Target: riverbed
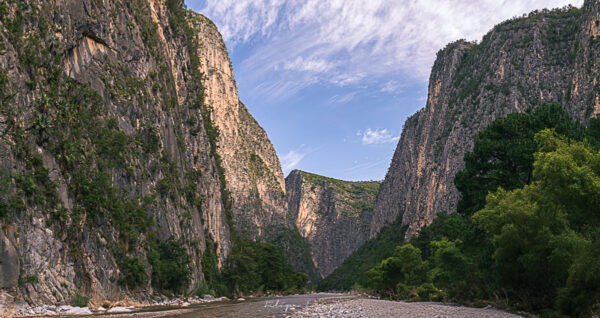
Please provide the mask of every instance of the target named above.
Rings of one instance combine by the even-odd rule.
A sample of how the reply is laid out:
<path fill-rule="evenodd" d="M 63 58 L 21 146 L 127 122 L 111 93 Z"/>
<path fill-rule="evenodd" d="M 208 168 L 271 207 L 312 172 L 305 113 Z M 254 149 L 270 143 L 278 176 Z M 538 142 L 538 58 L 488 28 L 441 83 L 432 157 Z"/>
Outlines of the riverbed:
<path fill-rule="evenodd" d="M 477 317 L 500 318 L 507 317 L 511 318 L 520 316 L 491 308 L 475 308 L 427 302 L 419 302 L 409 303 L 371 299 L 357 295 L 328 293 L 283 296 L 279 297 L 253 298 L 199 304 L 186 307 L 147 307 L 129 313 L 111 314 L 82 315 L 74 317 L 91 317 L 98 316 L 114 318 L 148 318 L 167 317 L 190 318 L 278 318 L 333 317 L 353 318 L 374 317 L 380 318 L 411 317 L 443 317 L 447 318 L 460 317 Z"/>

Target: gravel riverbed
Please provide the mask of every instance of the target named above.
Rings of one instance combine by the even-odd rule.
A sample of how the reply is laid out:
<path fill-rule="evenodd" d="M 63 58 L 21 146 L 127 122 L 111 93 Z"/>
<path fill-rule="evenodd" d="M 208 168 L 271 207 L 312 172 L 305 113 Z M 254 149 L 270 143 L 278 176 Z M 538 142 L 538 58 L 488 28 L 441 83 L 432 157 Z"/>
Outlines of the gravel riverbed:
<path fill-rule="evenodd" d="M 318 303 L 303 307 L 295 312 L 288 315 L 287 318 L 316 317 L 320 318 L 339 317 L 349 318 L 376 317 L 389 318 L 403 317 L 418 318 L 416 317 L 447 318 L 456 317 L 477 318 L 522 317 L 517 315 L 491 308 L 475 308 L 445 305 L 437 303 L 423 302 L 415 302 L 411 303 L 369 299 L 351 299 L 325 303 Z"/>

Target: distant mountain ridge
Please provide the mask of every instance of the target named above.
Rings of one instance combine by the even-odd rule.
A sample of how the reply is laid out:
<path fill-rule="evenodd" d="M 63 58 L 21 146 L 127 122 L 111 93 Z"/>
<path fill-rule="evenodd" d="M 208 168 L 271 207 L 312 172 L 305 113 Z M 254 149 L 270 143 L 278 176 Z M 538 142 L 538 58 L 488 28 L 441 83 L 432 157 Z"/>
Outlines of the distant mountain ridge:
<path fill-rule="evenodd" d="M 323 277 L 331 273 L 349 255 L 364 243 L 368 238 L 371 216 L 376 194 L 379 188 L 379 182 L 357 182 L 343 181 L 297 170 L 293 170 L 286 178 L 286 185 L 291 218 L 295 219 L 295 224 L 299 231 L 301 236 L 307 239 L 311 247 L 312 260 L 318 273 Z"/>

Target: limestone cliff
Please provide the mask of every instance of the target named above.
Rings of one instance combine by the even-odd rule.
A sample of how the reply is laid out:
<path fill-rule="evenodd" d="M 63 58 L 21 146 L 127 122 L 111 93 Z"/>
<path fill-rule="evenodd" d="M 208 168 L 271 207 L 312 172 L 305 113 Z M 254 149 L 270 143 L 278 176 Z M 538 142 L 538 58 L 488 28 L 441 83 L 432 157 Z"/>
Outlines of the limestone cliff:
<path fill-rule="evenodd" d="M 287 216 L 287 201 L 285 197 L 285 186 L 283 174 L 277 155 L 265 132 L 250 114 L 246 108 L 239 100 L 231 64 L 223 41 L 214 24 L 201 15 L 193 15 L 191 21 L 197 32 L 197 39 L 200 44 L 201 69 L 205 77 L 204 83 L 205 91 L 205 104 L 213 110 L 211 118 L 219 130 L 218 151 L 221 158 L 228 190 L 230 191 L 233 201 L 232 211 L 237 229 L 254 238 L 265 234 L 265 229 L 274 226 L 290 227 Z"/>
<path fill-rule="evenodd" d="M 431 73 L 426 106 L 406 121 L 390 167 L 378 193 L 371 224 L 370 236 L 374 237 L 384 225 L 401 217 L 403 224 L 409 225 L 407 236 L 415 235 L 421 227 L 430 223 L 437 213 L 442 211 L 455 212 L 458 194 L 453 182 L 454 176 L 463 166 L 463 155 L 472 149 L 475 134 L 495 119 L 545 103 L 561 103 L 576 118 L 584 122 L 600 111 L 598 75 L 600 39 L 597 34 L 600 21 L 600 2 L 586 1 L 582 9 L 570 7 L 551 11 L 546 10 L 533 12 L 526 16 L 501 23 L 484 36 L 480 43 L 470 43 L 463 41 L 452 43 L 439 52 Z"/>
<path fill-rule="evenodd" d="M 148 256 L 160 242 L 175 241 L 185 248 L 191 262 L 190 290 L 204 280 L 203 265 L 213 258 L 220 268 L 229 253 L 234 228 L 258 237 L 268 225 L 277 224 L 286 229 L 293 228 L 286 215 L 287 207 L 283 177 L 277 157 L 265 133 L 239 101 L 226 49 L 214 24 L 203 16 L 181 9 L 179 1 L 134 0 L 72 1 L 11 0 L 0 3 L 0 312 L 15 303 L 69 303 L 75 294 L 91 296 L 91 302 L 132 298 L 143 299 L 152 293 L 152 257 Z M 127 278 L 131 265 L 141 263 L 148 279 L 130 282 Z"/>
<path fill-rule="evenodd" d="M 296 225 L 302 237 L 306 238 L 311 246 L 312 260 L 318 273 L 322 278 L 328 275 L 345 260 L 344 259 L 368 240 L 374 200 L 379 186 L 379 182 L 349 182 L 325 177 L 301 171 L 295 170 L 286 177 L 286 183 L 291 217 L 295 218 Z"/>

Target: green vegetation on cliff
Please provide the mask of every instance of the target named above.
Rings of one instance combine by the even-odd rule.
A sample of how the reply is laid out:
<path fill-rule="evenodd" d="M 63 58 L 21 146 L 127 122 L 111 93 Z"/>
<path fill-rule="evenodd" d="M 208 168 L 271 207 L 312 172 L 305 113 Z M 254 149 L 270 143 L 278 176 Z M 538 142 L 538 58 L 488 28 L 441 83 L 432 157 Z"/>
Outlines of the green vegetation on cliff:
<path fill-rule="evenodd" d="M 212 122 L 212 110 L 205 102 L 197 31 L 189 23 L 196 14 L 186 10 L 182 0 L 148 2 L 144 0 L 75 2 L 68 5 L 53 2 L 8 0 L 0 4 L 0 52 L 11 59 L 3 59 L 0 71 L 0 114 L 2 118 L 0 142 L 0 222 L 3 228 L 14 228 L 15 237 L 23 236 L 22 244 L 12 243 L 18 252 L 0 265 L 12 264 L 21 270 L 20 284 L 44 284 L 33 294 L 22 288 L 21 295 L 31 303 L 57 296 L 58 301 L 89 297 L 116 297 L 124 292 L 135 297 L 152 286 L 157 293 L 178 294 L 191 292 L 193 282 L 202 283 L 202 273 L 210 292 L 228 295 L 238 284 L 236 279 L 246 274 L 237 270 L 235 259 L 247 257 L 257 264 L 258 286 L 244 286 L 243 291 L 252 291 L 263 285 L 270 290 L 303 288 L 304 276 L 291 271 L 277 247 L 264 243 L 248 242 L 234 230 L 232 204 L 218 150 L 219 129 Z M 203 218 L 210 213 L 220 213 L 222 206 L 225 214 L 222 227 L 221 256 L 233 245 L 231 259 L 219 270 L 216 247 Z M 50 263 L 57 264 L 56 281 L 30 272 L 47 256 Z M 164 5 L 168 10 L 159 10 L 158 18 L 168 18 L 168 24 L 153 20 L 153 10 Z M 169 44 L 178 47 L 175 57 L 169 55 Z M 213 203 L 207 204 L 206 196 L 214 194 Z"/>
<path fill-rule="evenodd" d="M 345 181 L 328 177 L 306 172 L 301 170 L 300 172 L 305 181 L 312 184 L 319 184 L 325 182 L 338 193 L 342 194 L 346 193 L 357 194 L 368 193 L 372 194 L 377 193 L 380 183 L 375 181 Z"/>
<path fill-rule="evenodd" d="M 209 140 L 211 152 L 216 164 L 220 185 L 221 195 L 229 228 L 232 238 L 232 249 L 224 268 L 219 272 L 216 266 L 216 258 L 212 249 L 212 241 L 210 240 L 202 260 L 205 281 L 198 291 L 200 293 L 205 290 L 217 294 L 235 295 L 252 293 L 258 291 L 286 291 L 297 292 L 306 286 L 307 274 L 295 272 L 283 256 L 281 248 L 271 243 L 256 242 L 246 237 L 244 233 L 237 233 L 234 223 L 233 208 L 233 200 L 227 186 L 227 182 L 221 156 L 217 150 L 219 146 L 219 129 L 212 120 L 212 107 L 204 103 L 204 92 L 201 84 L 196 91 L 194 107 L 200 108 L 205 130 Z M 199 71 L 198 42 L 194 39 L 195 35 L 187 20 L 189 15 L 182 0 L 167 0 L 167 6 L 171 13 L 169 21 L 170 26 L 177 32 L 183 33 L 190 54 L 192 77 L 196 83 L 202 83 L 204 75 Z"/>
<path fill-rule="evenodd" d="M 349 217 L 358 217 L 365 212 L 368 213 L 373 211 L 374 198 L 379 190 L 380 182 L 374 181 L 346 181 L 332 178 L 302 171 L 300 171 L 304 181 L 305 182 L 312 185 L 310 190 L 314 190 L 318 186 L 327 184 L 326 185 L 336 193 L 336 200 L 346 205 L 346 208 L 341 210 L 340 212 Z"/>

